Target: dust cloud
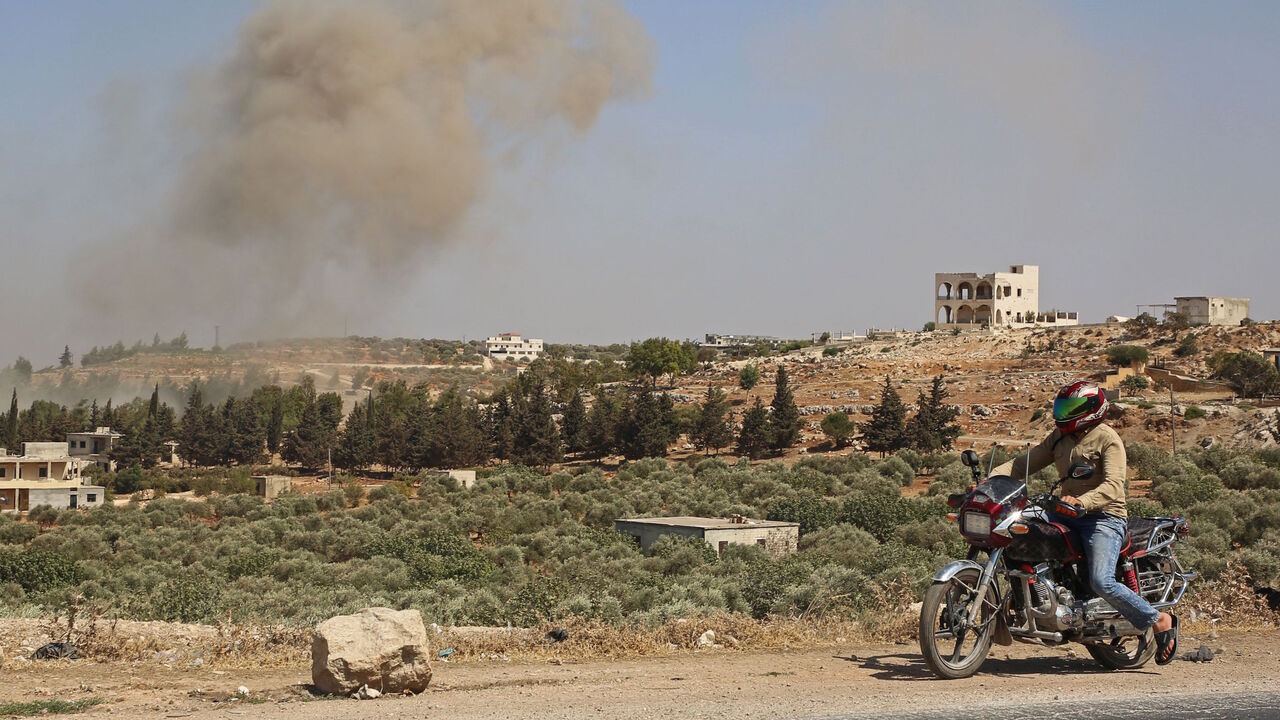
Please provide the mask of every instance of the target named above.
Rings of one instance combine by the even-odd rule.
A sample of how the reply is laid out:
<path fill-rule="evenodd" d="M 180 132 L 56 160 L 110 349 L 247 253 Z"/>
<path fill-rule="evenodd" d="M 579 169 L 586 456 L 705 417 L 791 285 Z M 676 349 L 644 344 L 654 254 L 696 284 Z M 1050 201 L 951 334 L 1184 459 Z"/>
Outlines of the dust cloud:
<path fill-rule="evenodd" d="M 232 54 L 215 67 L 191 73 L 170 146 L 178 157 L 173 185 L 161 204 L 120 237 L 103 239 L 94 249 L 95 262 L 73 264 L 94 306 L 123 325 L 139 329 L 219 322 L 239 339 L 313 333 L 338 334 L 344 316 L 372 312 L 441 250 L 457 240 L 471 210 L 483 201 L 496 164 L 538 143 L 558 143 L 590 129 L 607 103 L 647 93 L 652 71 L 651 44 L 639 22 L 613 0 L 535 0 L 341 3 L 282 0 L 265 5 L 242 24 Z"/>

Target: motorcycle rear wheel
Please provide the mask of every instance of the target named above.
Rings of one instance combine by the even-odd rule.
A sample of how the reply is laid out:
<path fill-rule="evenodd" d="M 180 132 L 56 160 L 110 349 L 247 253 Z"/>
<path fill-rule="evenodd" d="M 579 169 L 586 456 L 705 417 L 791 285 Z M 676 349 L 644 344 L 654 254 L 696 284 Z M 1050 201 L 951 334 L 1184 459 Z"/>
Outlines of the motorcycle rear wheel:
<path fill-rule="evenodd" d="M 1118 638 L 1107 643 L 1088 643 L 1087 648 L 1091 656 L 1101 665 L 1110 670 L 1128 670 L 1140 668 L 1149 662 L 1155 654 L 1157 648 L 1152 630 L 1148 629 L 1144 635 Z"/>
<path fill-rule="evenodd" d="M 999 600 L 994 581 L 989 584 L 977 626 L 954 631 L 957 620 L 967 615 L 975 598 L 981 573 L 976 568 L 965 568 L 946 582 L 936 582 L 927 590 L 922 604 L 919 628 L 919 642 L 924 662 L 934 674 L 945 679 L 959 679 L 969 677 L 976 673 L 989 653 L 995 628 L 995 611 L 998 606 Z"/>

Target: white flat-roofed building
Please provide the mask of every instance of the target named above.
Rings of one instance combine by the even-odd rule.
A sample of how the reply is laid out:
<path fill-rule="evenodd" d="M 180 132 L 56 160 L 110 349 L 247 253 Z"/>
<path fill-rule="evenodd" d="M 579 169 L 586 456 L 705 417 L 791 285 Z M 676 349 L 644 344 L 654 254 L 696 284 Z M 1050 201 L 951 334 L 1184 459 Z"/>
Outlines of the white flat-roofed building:
<path fill-rule="evenodd" d="M 531 361 L 537 359 L 543 351 L 543 340 L 534 338 L 524 339 L 520 333 L 503 333 L 499 335 L 487 338 L 485 343 L 486 355 L 495 360 L 501 360 L 512 359 L 520 361 Z"/>
<path fill-rule="evenodd" d="M 675 517 L 615 519 L 615 531 L 634 537 L 642 549 L 646 550 L 663 535 L 674 535 L 702 539 L 720 554 L 729 544 L 756 545 L 776 556 L 794 553 L 798 547 L 799 527 L 798 523 L 751 519 L 740 516 L 724 518 L 692 517 Z"/>
<path fill-rule="evenodd" d="M 89 462 L 68 455 L 66 442 L 30 442 L 23 444 L 22 455 L 9 455 L 0 448 L 0 512 L 23 512 L 40 505 L 48 505 L 57 508 L 76 508 L 102 505 L 105 495 L 105 487 L 83 484 L 80 469 Z"/>
<path fill-rule="evenodd" d="M 1175 298 L 1176 312 L 1184 314 L 1191 325 L 1217 325 L 1236 326 L 1249 317 L 1250 298 L 1236 298 L 1216 296 L 1184 296 Z"/>

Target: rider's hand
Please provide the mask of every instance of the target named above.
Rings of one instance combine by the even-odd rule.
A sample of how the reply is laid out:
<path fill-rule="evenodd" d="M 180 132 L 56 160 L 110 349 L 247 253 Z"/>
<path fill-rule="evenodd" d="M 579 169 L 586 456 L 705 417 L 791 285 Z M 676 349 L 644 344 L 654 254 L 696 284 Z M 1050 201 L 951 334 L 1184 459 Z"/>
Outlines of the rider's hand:
<path fill-rule="evenodd" d="M 1082 503 L 1074 496 L 1065 495 L 1060 498 L 1061 502 L 1072 505 L 1077 506 L 1082 506 Z"/>

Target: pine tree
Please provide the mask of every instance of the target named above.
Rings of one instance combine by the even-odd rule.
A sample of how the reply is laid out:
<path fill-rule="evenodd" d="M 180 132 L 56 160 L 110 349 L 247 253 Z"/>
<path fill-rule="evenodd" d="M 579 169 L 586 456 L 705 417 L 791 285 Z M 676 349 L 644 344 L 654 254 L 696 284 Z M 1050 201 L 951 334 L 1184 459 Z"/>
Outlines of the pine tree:
<path fill-rule="evenodd" d="M 218 418 L 211 405 L 204 404 L 202 394 L 198 386 L 193 385 L 180 425 L 181 456 L 187 463 L 198 466 L 214 465 L 220 455 Z"/>
<path fill-rule="evenodd" d="M 489 406 L 488 411 L 487 424 L 489 428 L 490 444 L 496 457 L 501 459 L 508 460 L 512 459 L 515 437 L 515 420 L 510 398 L 507 390 L 500 390 L 495 396 Z"/>
<path fill-rule="evenodd" d="M 894 452 L 904 447 L 906 411 L 899 395 L 892 385 L 890 378 L 886 376 L 880 403 L 873 412 L 871 420 L 866 427 L 864 433 L 869 450 L 880 452 L 882 456 L 887 453 Z"/>
<path fill-rule="evenodd" d="M 59 365 L 61 369 L 71 368 L 73 365 L 73 356 L 68 344 L 66 345 L 63 352 L 60 356 L 59 361 Z"/>
<path fill-rule="evenodd" d="M 959 415 L 959 408 L 946 402 L 949 396 L 945 388 L 942 376 L 938 375 L 933 380 L 929 399 L 930 417 L 933 432 L 942 450 L 950 450 L 953 446 L 954 442 L 962 432 L 960 425 L 955 422 Z"/>
<path fill-rule="evenodd" d="M 917 400 L 917 412 L 907 424 L 905 434 L 905 444 L 922 453 L 930 453 L 942 450 L 950 450 L 955 440 L 961 433 L 961 428 L 955 421 L 959 413 L 959 409 L 946 403 L 948 395 L 943 383 L 943 379 L 941 375 L 934 377 L 928 396 L 920 390 Z"/>
<path fill-rule="evenodd" d="M 271 405 L 271 409 L 266 432 L 266 439 L 269 452 L 274 453 L 279 452 L 283 433 L 283 398 L 277 395 Z"/>
<path fill-rule="evenodd" d="M 310 388 L 306 395 L 297 427 L 291 432 L 285 440 L 282 451 L 282 458 L 287 462 L 295 463 L 307 468 L 323 468 L 327 463 L 330 438 L 326 433 L 319 406 L 314 393 L 314 388 Z"/>
<path fill-rule="evenodd" d="M 109 398 L 101 413 L 101 419 L 102 425 L 109 428 L 117 424 L 117 419 L 115 411 L 114 411 L 111 398 Z"/>
<path fill-rule="evenodd" d="M 770 444 L 775 451 L 781 451 L 795 444 L 799 438 L 801 430 L 801 421 L 798 407 L 795 402 L 793 393 L 789 386 L 788 374 L 784 366 L 779 366 L 776 376 L 775 394 L 771 404 L 772 410 L 769 420 Z"/>
<path fill-rule="evenodd" d="M 10 409 L 6 417 L 5 430 L 5 441 L 8 452 L 16 454 L 20 452 L 18 447 L 19 437 L 19 419 L 20 415 L 15 387 L 12 392 Z"/>
<path fill-rule="evenodd" d="M 733 433 L 726 419 L 728 408 L 725 393 L 709 384 L 705 398 L 692 433 L 693 444 L 704 452 L 711 451 L 714 455 L 721 448 L 730 444 L 733 440 Z"/>
<path fill-rule="evenodd" d="M 374 452 L 376 439 L 368 419 L 369 406 L 364 403 L 357 403 L 348 417 L 333 453 L 334 463 L 337 467 L 348 469 L 365 469 L 371 464 Z"/>
<path fill-rule="evenodd" d="M 418 449 L 418 462 L 421 467 L 457 468 L 484 464 L 489 458 L 488 442 L 482 417 L 476 405 L 468 400 L 452 386 L 438 398 L 434 406 L 425 408 L 414 420 L 414 444 Z"/>
<path fill-rule="evenodd" d="M 617 445 L 617 433 L 619 422 L 619 404 L 616 398 L 598 388 L 593 404 L 586 418 L 584 430 L 585 448 L 589 456 L 597 461 L 615 452 Z"/>
<path fill-rule="evenodd" d="M 646 457 L 664 457 L 671 439 L 669 423 L 665 413 L 662 400 L 647 386 L 643 386 L 631 399 L 618 438 L 627 459 L 638 459 Z"/>
<path fill-rule="evenodd" d="M 89 417 L 89 425 L 91 429 L 95 429 L 100 426 L 100 412 L 95 398 L 92 402 Z"/>
<path fill-rule="evenodd" d="M 770 446 L 769 421 L 768 413 L 757 396 L 753 406 L 744 413 L 742 423 L 737 442 L 737 452 L 753 459 L 762 458 Z"/>
<path fill-rule="evenodd" d="M 229 453 L 232 460 L 241 465 L 260 463 L 263 459 L 265 444 L 265 432 L 255 407 L 249 401 L 241 401 L 234 404 L 225 433 L 230 438 Z"/>
<path fill-rule="evenodd" d="M 561 433 L 565 443 L 567 451 L 571 453 L 579 453 L 586 449 L 585 431 L 586 413 L 586 408 L 579 391 L 575 390 L 563 413 Z"/>
<path fill-rule="evenodd" d="M 521 405 L 514 444 L 517 461 L 527 465 L 547 467 L 563 459 L 563 449 L 559 431 L 552 417 L 550 402 L 544 384 L 539 381 L 534 384 L 528 397 Z"/>
<path fill-rule="evenodd" d="M 907 421 L 905 428 L 905 445 L 921 453 L 930 453 L 940 449 L 940 440 L 935 434 L 935 424 L 932 418 L 932 410 L 929 400 L 924 391 L 920 389 L 916 403 L 916 414 Z"/>

